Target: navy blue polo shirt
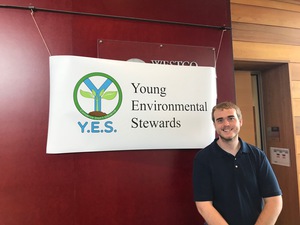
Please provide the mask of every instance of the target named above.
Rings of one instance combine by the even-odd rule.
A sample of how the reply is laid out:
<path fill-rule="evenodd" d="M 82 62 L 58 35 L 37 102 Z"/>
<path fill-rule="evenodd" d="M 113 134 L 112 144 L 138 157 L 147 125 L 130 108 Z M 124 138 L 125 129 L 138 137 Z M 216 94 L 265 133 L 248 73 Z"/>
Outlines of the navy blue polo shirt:
<path fill-rule="evenodd" d="M 197 153 L 194 159 L 193 177 L 194 195 L 194 201 L 212 201 L 214 206 L 217 210 L 230 225 L 254 225 L 262 209 L 263 203 L 263 198 L 268 197 L 277 196 L 282 194 L 277 180 L 269 162 L 264 152 L 254 146 L 248 144 L 240 139 L 241 147 L 236 156 L 231 155 L 219 147 L 215 139 L 210 145 Z"/>

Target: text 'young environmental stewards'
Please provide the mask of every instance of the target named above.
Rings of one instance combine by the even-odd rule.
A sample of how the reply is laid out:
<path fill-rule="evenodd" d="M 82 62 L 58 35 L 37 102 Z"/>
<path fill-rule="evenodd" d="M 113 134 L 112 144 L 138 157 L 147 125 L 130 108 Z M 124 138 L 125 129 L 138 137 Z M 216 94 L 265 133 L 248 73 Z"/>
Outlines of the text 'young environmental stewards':
<path fill-rule="evenodd" d="M 131 111 L 141 111 L 170 112 L 188 112 L 203 111 L 207 111 L 207 102 L 202 103 L 204 104 L 196 103 L 193 104 L 189 103 L 160 103 L 155 100 L 151 102 L 142 102 L 136 99 L 131 101 Z M 131 121 L 132 123 L 131 127 L 134 128 L 181 128 L 181 121 L 176 119 L 175 117 L 169 120 L 146 120 L 135 117 L 133 117 Z M 150 86 L 145 86 L 140 83 L 131 83 L 135 94 L 140 94 L 157 95 L 161 97 L 167 97 L 167 91 L 166 87 Z"/>

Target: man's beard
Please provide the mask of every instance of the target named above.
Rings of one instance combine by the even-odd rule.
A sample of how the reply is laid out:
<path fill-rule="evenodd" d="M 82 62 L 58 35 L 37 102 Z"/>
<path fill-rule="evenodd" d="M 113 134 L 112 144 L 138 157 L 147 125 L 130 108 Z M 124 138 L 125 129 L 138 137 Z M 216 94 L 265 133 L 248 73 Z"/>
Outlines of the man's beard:
<path fill-rule="evenodd" d="M 229 142 L 233 140 L 237 137 L 237 134 L 236 134 L 232 137 L 227 138 L 219 134 L 219 137 L 223 140 L 221 141 L 228 142 Z"/>

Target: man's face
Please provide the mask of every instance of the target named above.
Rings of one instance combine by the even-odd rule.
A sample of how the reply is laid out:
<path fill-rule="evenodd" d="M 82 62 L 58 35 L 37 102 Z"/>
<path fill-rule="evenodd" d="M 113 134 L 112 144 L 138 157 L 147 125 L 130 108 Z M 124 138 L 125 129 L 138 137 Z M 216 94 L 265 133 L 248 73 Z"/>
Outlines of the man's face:
<path fill-rule="evenodd" d="M 214 123 L 215 129 L 218 134 L 222 140 L 226 141 L 230 141 L 238 137 L 238 134 L 242 125 L 242 120 L 239 120 L 237 116 L 236 111 L 235 109 L 227 109 L 219 110 L 221 109 L 217 109 L 214 113 L 214 119 L 215 119 Z"/>

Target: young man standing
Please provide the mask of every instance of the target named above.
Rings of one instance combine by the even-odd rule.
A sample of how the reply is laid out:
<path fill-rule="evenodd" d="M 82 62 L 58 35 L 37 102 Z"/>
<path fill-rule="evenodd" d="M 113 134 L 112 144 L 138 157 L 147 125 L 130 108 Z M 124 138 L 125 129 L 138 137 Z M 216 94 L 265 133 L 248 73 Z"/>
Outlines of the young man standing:
<path fill-rule="evenodd" d="M 269 162 L 263 151 L 243 141 L 239 136 L 239 132 L 243 122 L 241 112 L 238 106 L 230 102 L 224 102 L 215 106 L 212 111 L 212 118 L 214 126 L 218 136 L 211 144 L 196 154 L 194 161 L 193 179 L 194 191 L 194 199 L 198 210 L 208 225 L 274 225 L 282 209 L 282 194 L 277 180 Z"/>

